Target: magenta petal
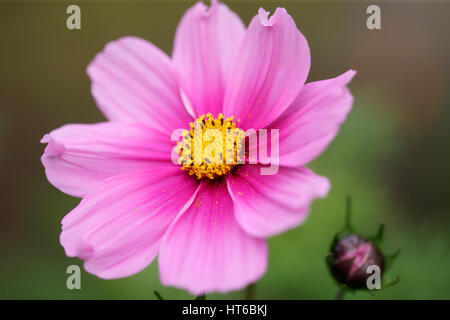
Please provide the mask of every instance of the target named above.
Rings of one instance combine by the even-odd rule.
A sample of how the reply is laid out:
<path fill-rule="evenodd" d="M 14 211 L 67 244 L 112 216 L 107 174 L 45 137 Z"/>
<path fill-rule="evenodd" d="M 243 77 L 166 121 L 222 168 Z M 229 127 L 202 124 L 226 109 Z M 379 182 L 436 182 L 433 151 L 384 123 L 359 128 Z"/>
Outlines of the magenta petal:
<path fill-rule="evenodd" d="M 225 183 L 220 182 L 203 182 L 200 187 L 192 205 L 183 213 L 179 215 L 164 236 L 160 251 L 159 262 L 160 277 L 163 284 L 183 288 L 196 295 L 212 292 L 224 292 L 241 289 L 260 278 L 266 270 L 267 262 L 267 248 L 265 240 L 252 237 L 243 231 L 235 219 L 233 212 L 233 204 Z"/>
<path fill-rule="evenodd" d="M 260 175 L 260 165 L 244 165 L 233 175 L 229 176 L 228 187 L 234 201 L 234 211 L 236 218 L 244 230 L 255 237 L 269 237 L 283 232 L 299 225 L 306 219 L 311 202 L 318 197 L 325 197 L 330 187 L 329 181 L 325 178 L 317 175 L 307 168 L 296 168 L 280 167 L 277 175 Z"/>
<path fill-rule="evenodd" d="M 144 123 L 165 132 L 170 135 L 174 129 L 185 128 L 187 123 L 192 120 L 182 101 L 172 61 L 166 54 L 152 44 L 143 39 L 132 37 L 125 37 L 109 43 L 95 58 L 88 67 L 87 71 L 92 81 L 92 93 L 98 106 L 109 120 L 125 122 Z"/>
<path fill-rule="evenodd" d="M 306 164 L 321 154 L 336 135 L 342 122 L 344 121 L 352 106 L 354 98 L 346 86 L 351 80 L 356 72 L 351 70 L 333 79 L 326 80 L 309 83 L 304 86 L 299 95 L 288 109 L 282 116 L 269 126 L 271 128 L 279 129 L 279 142 L 280 164 L 287 166 L 301 166 Z"/>
<path fill-rule="evenodd" d="M 72 124 L 61 127 L 44 136 L 41 142 L 47 144 L 45 151 L 41 159 L 44 166 L 48 180 L 61 191 L 73 196 L 83 196 L 95 184 L 114 175 L 162 165 L 170 165 L 171 146 L 170 137 L 155 130 L 140 124 L 110 123 L 100 123 L 96 124 Z"/>
<path fill-rule="evenodd" d="M 196 181 L 176 167 L 170 167 L 147 170 L 122 175 L 111 178 L 99 184 L 90 191 L 77 207 L 64 217 L 62 224 L 61 243 L 69 257 L 78 257 L 85 260 L 85 270 L 102 278 L 108 279 L 125 277 L 139 272 L 149 264 L 157 254 L 163 234 L 176 216 L 194 194 L 198 185 Z"/>
<path fill-rule="evenodd" d="M 237 55 L 239 45 L 245 34 L 245 28 L 240 18 L 225 5 L 213 0 L 210 10 L 201 2 L 197 3 L 187 11 L 181 20 L 177 30 L 174 45 L 173 58 L 180 80 L 182 89 L 190 101 L 196 116 L 210 112 L 215 115 L 222 111 L 222 107 L 225 85 L 232 65 Z"/>
<path fill-rule="evenodd" d="M 252 19 L 239 51 L 238 57 L 230 75 L 224 102 L 224 115 L 229 116 L 234 116 L 235 120 L 240 119 L 239 126 L 245 130 L 249 128 L 258 129 L 263 128 L 274 120 L 284 112 L 299 93 L 307 77 L 310 67 L 310 53 L 307 41 L 297 28 L 293 19 L 283 8 L 278 8 L 270 19 L 266 19 L 269 13 L 260 8 L 259 14 Z"/>

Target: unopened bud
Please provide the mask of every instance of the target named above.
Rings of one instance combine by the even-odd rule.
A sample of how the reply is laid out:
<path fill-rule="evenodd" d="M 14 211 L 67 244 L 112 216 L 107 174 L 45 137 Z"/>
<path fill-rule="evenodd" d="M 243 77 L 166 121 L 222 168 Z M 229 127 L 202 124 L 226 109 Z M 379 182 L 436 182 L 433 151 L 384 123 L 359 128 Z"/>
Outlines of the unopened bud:
<path fill-rule="evenodd" d="M 351 288 L 358 289 L 366 288 L 367 279 L 371 276 L 371 272 L 368 272 L 368 267 L 374 265 L 378 266 L 382 274 L 383 273 L 385 264 L 385 259 L 374 243 L 365 239 L 357 234 L 351 234 L 340 239 L 336 239 L 332 247 L 331 255 L 331 259 L 329 259 L 329 266 L 333 275 L 338 282 Z"/>

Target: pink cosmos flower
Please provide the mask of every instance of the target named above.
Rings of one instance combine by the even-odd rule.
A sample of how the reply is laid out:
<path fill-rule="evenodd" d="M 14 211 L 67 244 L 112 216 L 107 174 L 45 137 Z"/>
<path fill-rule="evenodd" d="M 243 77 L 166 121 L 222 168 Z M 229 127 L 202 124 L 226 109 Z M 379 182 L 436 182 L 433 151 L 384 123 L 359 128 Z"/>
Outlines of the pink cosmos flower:
<path fill-rule="evenodd" d="M 307 41 L 285 9 L 279 7 L 271 18 L 262 8 L 246 29 L 238 16 L 225 5 L 213 0 L 209 9 L 202 3 L 197 3 L 186 12 L 177 29 L 172 58 L 147 41 L 132 37 L 125 37 L 110 43 L 95 58 L 86 70 L 92 81 L 92 93 L 98 106 L 109 121 L 96 124 L 72 124 L 61 127 L 44 136 L 41 142 L 47 144 L 42 159 L 48 180 L 64 193 L 82 198 L 81 203 L 63 219 L 60 241 L 68 257 L 82 258 L 86 271 L 106 279 L 120 278 L 135 274 L 146 267 L 158 256 L 160 278 L 163 284 L 183 288 L 196 295 L 214 291 L 223 292 L 240 289 L 258 280 L 265 272 L 268 258 L 266 239 L 299 225 L 306 219 L 311 201 L 328 193 L 329 181 L 304 166 L 323 152 L 335 135 L 352 106 L 353 98 L 346 86 L 354 75 L 351 70 L 336 78 L 304 84 L 310 68 L 310 53 Z M 261 164 L 242 164 L 207 178 L 204 171 L 191 172 L 171 161 L 171 153 L 176 143 L 171 141 L 171 133 L 178 128 L 189 129 L 190 123 L 210 112 L 219 124 L 220 113 L 240 121 L 224 121 L 243 130 L 267 128 L 279 128 L 279 172 L 274 175 L 260 175 Z M 203 163 L 203 169 L 209 170 L 208 164 Z"/>

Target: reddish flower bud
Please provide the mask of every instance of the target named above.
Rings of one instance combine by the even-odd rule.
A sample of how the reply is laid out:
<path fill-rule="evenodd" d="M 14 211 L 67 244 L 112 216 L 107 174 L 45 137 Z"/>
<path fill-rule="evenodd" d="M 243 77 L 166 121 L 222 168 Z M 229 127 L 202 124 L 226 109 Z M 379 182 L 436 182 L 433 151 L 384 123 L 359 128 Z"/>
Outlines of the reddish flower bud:
<path fill-rule="evenodd" d="M 367 268 L 372 265 L 377 265 L 380 269 L 381 273 L 383 273 L 385 265 L 385 260 L 382 254 L 373 242 L 369 241 L 358 235 L 354 234 L 350 234 L 340 239 L 338 237 L 332 245 L 331 256 L 329 260 L 329 266 L 332 274 L 338 282 L 354 289 L 359 289 L 366 288 L 366 281 L 372 274 L 367 272 Z"/>

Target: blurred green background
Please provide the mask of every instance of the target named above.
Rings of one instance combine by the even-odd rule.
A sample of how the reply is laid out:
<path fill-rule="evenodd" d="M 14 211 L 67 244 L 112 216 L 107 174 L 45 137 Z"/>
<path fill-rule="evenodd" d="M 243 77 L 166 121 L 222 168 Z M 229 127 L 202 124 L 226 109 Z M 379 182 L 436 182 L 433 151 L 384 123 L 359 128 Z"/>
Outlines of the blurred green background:
<path fill-rule="evenodd" d="M 336 139 L 322 156 L 309 167 L 332 180 L 332 188 L 327 198 L 315 202 L 309 219 L 300 227 L 268 240 L 270 248 L 268 271 L 257 285 L 255 297 L 265 299 L 331 299 L 337 289 L 326 268 L 325 259 L 330 242 L 343 223 L 345 196 L 351 194 L 354 200 L 354 223 L 363 233 L 374 233 L 380 221 L 386 222 L 386 247 L 389 252 L 401 247 L 402 253 L 386 276 L 400 276 L 400 283 L 372 297 L 366 293 L 347 295 L 348 299 L 450 299 L 450 99 L 448 88 L 450 73 L 450 18 L 450 2 L 376 1 L 381 7 L 382 29 L 371 31 L 366 28 L 366 9 L 370 2 L 288 1 L 224 1 L 248 24 L 261 5 L 272 13 L 277 6 L 285 6 L 309 41 L 313 58 L 309 81 L 333 77 L 351 68 L 359 72 L 350 87 L 355 97 L 354 108 Z M 54 1 L 0 2 L 0 189 L 1 210 L 0 217 L 0 299 L 155 299 L 152 292 L 155 288 L 166 298 L 192 298 L 186 291 L 160 286 L 156 262 L 142 272 L 129 278 L 106 281 L 82 271 L 81 290 L 66 289 L 66 266 L 74 264 L 82 265 L 82 261 L 66 257 L 59 243 L 60 221 L 79 201 L 60 192 L 47 182 L 40 159 L 44 146 L 38 142 L 44 134 L 66 123 L 92 123 L 104 120 L 90 95 L 90 82 L 84 70 L 92 58 L 110 41 L 126 35 L 140 36 L 152 42 L 170 54 L 176 26 L 183 13 L 194 1 Z M 66 6 L 75 3 L 81 6 L 82 30 L 71 31 L 66 28 Z M 225 295 L 213 294 L 209 298 L 244 298 L 244 292 L 233 292 Z"/>

